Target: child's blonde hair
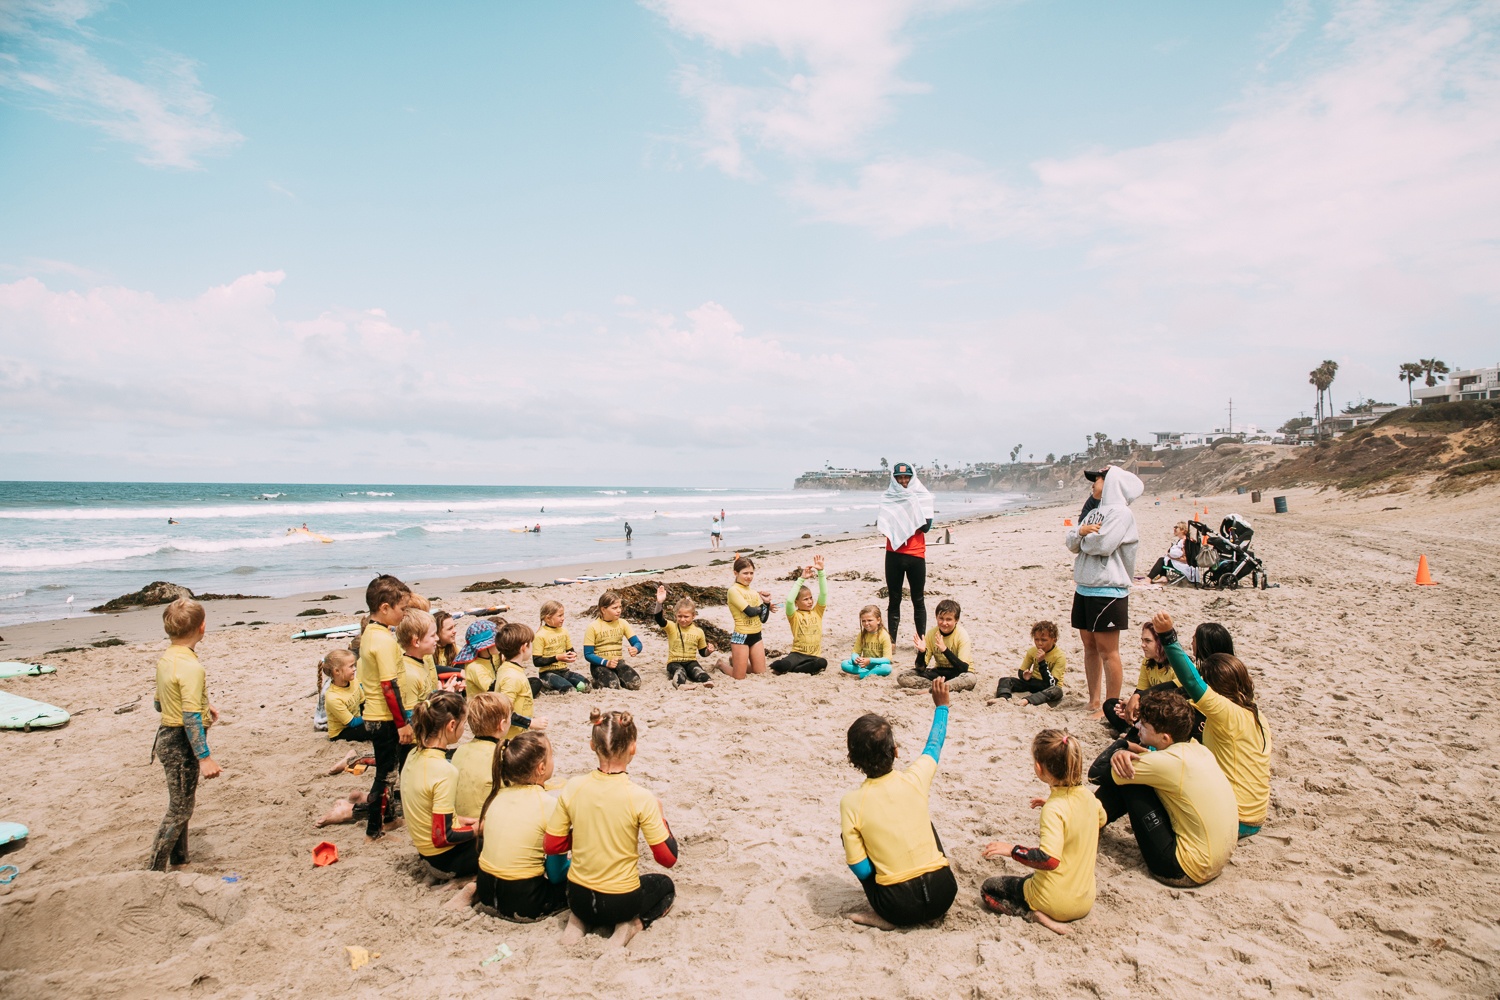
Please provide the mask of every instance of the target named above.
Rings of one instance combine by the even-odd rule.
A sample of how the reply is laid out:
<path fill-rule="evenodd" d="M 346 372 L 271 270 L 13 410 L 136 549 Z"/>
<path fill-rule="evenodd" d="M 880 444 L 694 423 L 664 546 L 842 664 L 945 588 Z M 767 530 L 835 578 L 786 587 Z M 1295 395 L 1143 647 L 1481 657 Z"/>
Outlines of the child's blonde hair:
<path fill-rule="evenodd" d="M 404 648 L 413 644 L 423 638 L 429 630 L 435 630 L 436 626 L 434 617 L 426 611 L 413 608 L 406 611 L 394 631 L 398 644 Z"/>
<path fill-rule="evenodd" d="M 637 739 L 638 732 L 631 713 L 623 711 L 612 711 L 604 712 L 596 708 L 591 710 L 589 720 L 592 728 L 591 745 L 597 754 L 608 760 L 615 760 L 623 756 Z"/>
<path fill-rule="evenodd" d="M 860 611 L 858 617 L 861 620 L 868 616 L 872 616 L 881 621 L 883 631 L 884 627 L 884 622 L 882 610 L 878 605 L 871 604 L 863 607 Z"/>
<path fill-rule="evenodd" d="M 173 639 L 189 636 L 203 625 L 206 619 L 206 614 L 202 604 L 190 597 L 179 597 L 166 606 L 163 612 L 163 624 L 166 635 Z"/>
<path fill-rule="evenodd" d="M 508 729 L 513 709 L 512 703 L 506 695 L 491 691 L 477 693 L 467 699 L 466 718 L 469 727 L 475 737 L 493 737 L 498 735 L 502 729 Z"/>
<path fill-rule="evenodd" d="M 1047 729 L 1038 733 L 1034 739 L 1032 747 L 1033 758 L 1060 786 L 1069 787 L 1081 785 L 1083 781 L 1083 769 L 1082 750 L 1078 740 L 1063 730 Z"/>
<path fill-rule="evenodd" d="M 335 668 L 341 665 L 348 665 L 356 662 L 356 656 L 347 649 L 335 649 L 328 652 L 318 664 L 320 677 L 325 676 L 331 679 Z"/>
<path fill-rule="evenodd" d="M 554 600 L 549 600 L 542 603 L 539 609 L 539 621 L 545 624 L 548 618 L 560 611 L 565 611 L 564 606 L 561 602 Z"/>
<path fill-rule="evenodd" d="M 674 615 L 685 610 L 689 611 L 696 616 L 697 606 L 695 602 L 691 597 L 683 596 L 674 604 Z"/>
<path fill-rule="evenodd" d="M 406 605 L 408 610 L 412 609 L 431 612 L 431 603 L 428 598 L 414 592 L 407 594 Z"/>

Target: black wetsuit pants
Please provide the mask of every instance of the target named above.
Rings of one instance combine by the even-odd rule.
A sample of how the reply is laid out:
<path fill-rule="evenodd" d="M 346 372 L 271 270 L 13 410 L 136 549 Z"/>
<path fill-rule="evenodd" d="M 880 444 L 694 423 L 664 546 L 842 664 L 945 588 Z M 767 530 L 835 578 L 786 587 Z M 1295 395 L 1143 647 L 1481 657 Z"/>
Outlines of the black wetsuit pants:
<path fill-rule="evenodd" d="M 925 636 L 927 623 L 927 614 L 924 594 L 926 570 L 925 558 L 887 550 L 885 554 L 885 568 L 888 596 L 887 628 L 894 644 L 898 640 L 903 585 L 909 584 L 915 625 L 918 634 Z"/>
<path fill-rule="evenodd" d="M 1131 784 L 1121 785 L 1115 783 L 1112 771 L 1105 771 L 1095 794 L 1105 809 L 1108 823 L 1124 815 L 1129 815 L 1133 832 L 1145 863 L 1152 874 L 1161 879 L 1176 881 L 1187 877 L 1176 856 L 1177 838 L 1169 816 L 1154 789 L 1148 786 Z"/>
<path fill-rule="evenodd" d="M 567 900 L 569 909 L 588 927 L 615 925 L 639 918 L 645 927 L 666 914 L 675 900 L 675 887 L 671 877 L 658 873 L 640 874 L 640 888 L 628 893 L 605 893 L 583 887 L 569 881 L 567 885 Z"/>

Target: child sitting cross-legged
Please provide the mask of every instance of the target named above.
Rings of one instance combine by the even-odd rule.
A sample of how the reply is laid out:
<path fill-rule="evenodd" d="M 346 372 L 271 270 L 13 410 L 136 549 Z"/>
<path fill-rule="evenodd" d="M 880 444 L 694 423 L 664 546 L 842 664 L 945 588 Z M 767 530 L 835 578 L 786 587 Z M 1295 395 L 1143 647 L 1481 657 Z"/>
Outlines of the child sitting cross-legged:
<path fill-rule="evenodd" d="M 982 886 L 982 900 L 992 911 L 1015 916 L 1028 916 L 1059 934 L 1071 933 L 1062 923 L 1082 918 L 1090 911 L 1095 899 L 1095 866 L 1099 830 L 1107 820 L 1103 807 L 1083 783 L 1082 751 L 1077 738 L 1054 728 L 1037 733 L 1031 748 L 1036 777 L 1050 788 L 1049 796 L 1030 799 L 1031 808 L 1040 808 L 1040 845 L 1034 849 L 995 841 L 984 848 L 983 856 L 988 859 L 1007 857 L 1035 871 L 1028 876 L 998 876 L 987 879 Z"/>
<path fill-rule="evenodd" d="M 550 600 L 543 603 L 539 610 L 541 626 L 535 634 L 531 661 L 538 670 L 542 691 L 587 693 L 591 686 L 587 677 L 570 669 L 578 657 L 569 634 L 564 627 L 565 609 L 559 601 Z"/>
<path fill-rule="evenodd" d="M 814 556 L 813 565 L 805 568 L 799 580 L 795 581 L 784 605 L 793 640 L 792 651 L 770 664 L 770 670 L 775 674 L 796 673 L 816 674 L 826 669 L 828 661 L 821 656 L 823 619 L 827 602 L 827 591 L 823 556 Z M 815 599 L 810 585 L 815 573 L 819 591 Z"/>
<path fill-rule="evenodd" d="M 971 670 L 972 658 L 972 646 L 966 631 L 959 623 L 961 608 L 956 600 L 946 599 L 939 602 L 935 610 L 936 625 L 928 630 L 926 637 L 914 636 L 913 640 L 917 651 L 915 667 L 898 675 L 898 684 L 903 687 L 916 688 L 926 687 L 937 677 L 945 678 L 949 691 L 966 691 L 976 687 L 976 677 Z"/>
<path fill-rule="evenodd" d="M 866 775 L 866 781 L 843 797 L 840 804 L 841 830 L 846 862 L 861 884 L 871 908 L 850 914 L 851 921 L 885 930 L 938 920 L 946 914 L 957 894 L 956 880 L 930 817 L 928 801 L 945 737 L 949 710 L 949 691 L 941 676 L 932 682 L 933 720 L 927 743 L 914 763 L 901 771 L 893 770 L 898 752 L 890 722 L 880 715 L 866 714 L 855 721 L 847 732 L 848 761 Z"/>
<path fill-rule="evenodd" d="M 870 675 L 888 676 L 891 672 L 892 643 L 890 634 L 885 630 L 881 609 L 876 605 L 866 605 L 859 614 L 860 630 L 857 634 L 851 656 L 841 663 L 841 671 L 863 678 Z"/>
<path fill-rule="evenodd" d="M 1058 631 L 1056 624 L 1050 621 L 1038 621 L 1031 628 L 1033 645 L 1026 653 L 1015 677 L 1001 677 L 997 683 L 996 699 L 1010 700 L 1014 694 L 1024 694 L 1023 702 L 1032 705 L 1050 704 L 1055 705 L 1061 701 L 1063 694 L 1061 685 L 1066 666 L 1066 657 L 1057 645 Z"/>
<path fill-rule="evenodd" d="M 696 604 L 691 598 L 684 596 L 674 605 L 674 621 L 668 621 L 663 612 L 668 590 L 664 585 L 658 585 L 653 616 L 658 625 L 664 629 L 668 642 L 667 674 L 675 688 L 687 683 L 702 684 L 706 687 L 712 687 L 713 683 L 709 674 L 696 660 L 700 657 L 705 657 L 714 653 L 714 646 L 708 642 L 702 628 L 696 624 Z"/>

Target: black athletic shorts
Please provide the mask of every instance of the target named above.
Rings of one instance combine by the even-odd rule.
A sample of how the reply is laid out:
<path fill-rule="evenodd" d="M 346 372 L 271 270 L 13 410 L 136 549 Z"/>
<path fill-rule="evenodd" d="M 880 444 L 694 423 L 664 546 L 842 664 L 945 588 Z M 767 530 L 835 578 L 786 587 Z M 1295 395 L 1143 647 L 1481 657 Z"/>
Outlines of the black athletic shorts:
<path fill-rule="evenodd" d="M 567 909 L 567 883 L 552 883 L 544 875 L 520 880 L 501 879 L 480 868 L 477 874 L 475 904 L 488 907 L 504 919 L 520 922 L 536 921 Z"/>
<path fill-rule="evenodd" d="M 912 926 L 937 920 L 944 916 L 956 898 L 957 892 L 956 878 L 950 866 L 941 868 L 892 885 L 880 885 L 873 876 L 861 882 L 873 910 L 885 920 L 899 927 Z"/>
<path fill-rule="evenodd" d="M 1128 630 L 1128 597 L 1090 597 L 1075 592 L 1071 616 L 1071 624 L 1074 629 L 1093 632 L 1104 632 Z"/>

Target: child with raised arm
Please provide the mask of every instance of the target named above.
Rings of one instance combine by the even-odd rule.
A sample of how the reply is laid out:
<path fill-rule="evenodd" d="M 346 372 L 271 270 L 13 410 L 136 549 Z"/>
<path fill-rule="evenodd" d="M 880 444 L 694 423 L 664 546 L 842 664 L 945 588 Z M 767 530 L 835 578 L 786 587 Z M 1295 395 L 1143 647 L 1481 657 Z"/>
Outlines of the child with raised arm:
<path fill-rule="evenodd" d="M 744 679 L 748 673 L 764 673 L 767 668 L 762 630 L 771 612 L 770 592 L 752 590 L 755 573 L 755 563 L 747 556 L 738 556 L 733 562 L 734 582 L 727 590 L 727 603 L 731 614 L 734 630 L 731 635 L 730 663 L 722 670 L 735 679 Z"/>
<path fill-rule="evenodd" d="M 403 654 L 391 630 L 402 620 L 409 588 L 393 575 L 381 574 L 367 585 L 366 600 L 371 615 L 361 635 L 356 673 L 363 699 L 363 715 L 366 732 L 372 743 L 375 760 L 374 777 L 368 798 L 370 809 L 367 817 L 366 836 L 372 840 L 382 836 L 382 824 L 395 823 L 395 794 L 392 785 L 404 764 L 414 739 L 402 699 L 401 680 L 404 670 Z"/>
<path fill-rule="evenodd" d="M 703 684 L 712 687 L 710 676 L 696 659 L 714 653 L 714 646 L 707 641 L 703 629 L 695 624 L 697 606 L 689 596 L 679 599 L 674 607 L 674 621 L 668 621 L 663 612 L 668 590 L 664 585 L 658 585 L 653 619 L 665 630 L 668 642 L 667 674 L 675 688 L 685 683 Z"/>
<path fill-rule="evenodd" d="M 1027 650 L 1015 677 L 1001 677 L 997 683 L 996 699 L 1010 700 L 1014 694 L 1024 694 L 1023 702 L 1033 706 L 1047 704 L 1055 705 L 1061 701 L 1063 694 L 1061 685 L 1066 666 L 1066 657 L 1058 646 L 1058 627 L 1052 621 L 1038 621 L 1031 628 L 1033 646 Z"/>
<path fill-rule="evenodd" d="M 1190 739 L 1194 720 L 1192 706 L 1176 691 L 1151 691 L 1140 697 L 1137 727 L 1144 750 L 1120 749 L 1111 758 L 1111 772 L 1095 791 L 1109 822 L 1129 813 L 1133 833 L 1148 869 L 1155 878 L 1173 886 L 1190 887 L 1207 883 L 1219 875 L 1236 845 L 1238 809 L 1233 789 L 1211 751 Z"/>
<path fill-rule="evenodd" d="M 956 881 L 930 817 L 928 801 L 945 737 L 949 712 L 949 691 L 941 676 L 932 682 L 931 693 L 935 709 L 928 741 L 915 763 L 900 772 L 893 769 L 898 753 L 890 722 L 880 715 L 868 714 L 856 719 L 847 732 L 848 761 L 867 775 L 864 783 L 844 796 L 839 807 L 845 860 L 863 888 L 872 909 L 849 914 L 852 921 L 886 930 L 938 920 L 945 915 L 957 895 Z"/>
<path fill-rule="evenodd" d="M 578 656 L 570 636 L 564 627 L 565 609 L 559 601 L 550 600 L 543 603 L 539 609 L 540 626 L 534 638 L 532 663 L 538 669 L 543 691 L 587 693 L 591 688 L 588 678 L 570 669 Z"/>
<path fill-rule="evenodd" d="M 1047 798 L 1031 798 L 1030 807 L 1041 809 L 1039 847 L 1031 848 L 992 841 L 982 851 L 986 859 L 1009 858 L 1035 872 L 1026 876 L 995 876 L 984 881 L 981 898 L 990 909 L 1007 915 L 1029 917 L 1059 934 L 1071 933 L 1063 924 L 1086 916 L 1095 901 L 1095 867 L 1099 829 L 1107 822 L 1103 806 L 1083 784 L 1083 755 L 1078 739 L 1062 730 L 1046 729 L 1037 734 L 1031 747 L 1036 777 L 1051 789 Z"/>
<path fill-rule="evenodd" d="M 482 807 L 492 790 L 492 777 L 501 737 L 510 729 L 512 712 L 509 697 L 496 692 L 481 692 L 467 699 L 466 720 L 474 739 L 459 746 L 450 758 L 458 773 L 456 808 L 460 815 L 479 817 L 483 815 Z"/>
<path fill-rule="evenodd" d="M 479 869 L 474 903 L 507 920 L 532 923 L 568 908 L 566 877 L 570 863 L 567 854 L 546 855 L 544 831 L 559 798 L 544 787 L 555 771 L 549 738 L 539 733 L 524 733 L 507 743 L 495 756 L 492 777 L 493 786 L 481 808 Z"/>
<path fill-rule="evenodd" d="M 823 555 L 814 556 L 813 565 L 804 568 L 801 578 L 795 582 L 784 603 L 784 607 L 793 638 L 792 651 L 769 666 L 773 673 L 782 674 L 791 672 L 813 674 L 819 673 L 827 668 L 827 660 L 821 656 L 823 618 L 827 602 L 827 592 Z M 815 600 L 810 585 L 815 572 L 818 590 Z"/>
<path fill-rule="evenodd" d="M 1254 685 L 1244 664 L 1230 653 L 1211 653 L 1196 666 L 1179 644 L 1171 616 L 1162 611 L 1155 615 L 1151 623 L 1184 693 L 1206 720 L 1202 733 L 1202 743 L 1212 753 L 1234 791 L 1238 812 L 1238 838 L 1246 838 L 1260 831 L 1269 810 L 1271 737 L 1254 699 Z"/>
<path fill-rule="evenodd" d="M 424 863 L 441 873 L 454 876 L 471 876 L 477 871 L 478 855 L 473 827 L 478 819 L 456 813 L 458 770 L 446 757 L 445 748 L 461 738 L 465 720 L 464 698 L 452 692 L 439 692 L 416 706 L 412 721 L 417 748 L 408 758 L 401 772 L 402 802 L 406 830 Z"/>
<path fill-rule="evenodd" d="M 567 897 L 571 912 L 563 943 L 577 943 L 590 926 L 614 926 L 611 943 L 623 947 L 633 936 L 667 914 L 675 899 L 675 887 L 669 875 L 639 873 L 638 840 L 643 835 L 656 861 L 665 869 L 675 866 L 680 852 L 656 797 L 632 782 L 626 771 L 637 750 L 637 730 L 630 713 L 618 711 L 602 713 L 595 709 L 590 715 L 592 747 L 599 762 L 595 771 L 573 778 L 564 786 L 545 831 L 545 851 L 550 857 L 571 853 Z"/>
<path fill-rule="evenodd" d="M 966 631 L 959 623 L 961 608 L 957 600 L 945 599 L 939 602 L 935 610 L 936 623 L 927 633 L 925 638 L 919 635 L 913 636 L 916 653 L 915 667 L 898 675 L 898 684 L 903 687 L 919 688 L 928 686 L 934 679 L 941 677 L 946 680 L 949 691 L 966 691 L 976 687 L 976 678 L 972 670 L 972 646 Z"/>
<path fill-rule="evenodd" d="M 860 630 L 856 637 L 851 656 L 841 664 L 841 671 L 863 678 L 870 675 L 887 676 L 891 673 L 892 644 L 890 635 L 886 632 L 880 608 L 876 605 L 866 605 L 859 614 Z"/>
<path fill-rule="evenodd" d="M 630 625 L 621 617 L 623 602 L 619 592 L 609 589 L 600 596 L 597 606 L 597 617 L 586 630 L 584 641 L 584 657 L 590 664 L 595 688 L 637 690 L 641 687 L 641 676 L 623 657 L 624 646 L 628 642 L 635 654 L 640 656 L 643 646 Z"/>
<path fill-rule="evenodd" d="M 166 871 L 169 864 L 188 864 L 188 825 L 194 810 L 198 780 L 216 778 L 222 770 L 212 756 L 207 740 L 207 729 L 218 719 L 218 712 L 207 697 L 206 673 L 195 652 L 206 633 L 206 614 L 201 604 L 190 598 L 178 598 L 163 610 L 163 626 L 171 644 L 157 663 L 155 706 L 161 715 L 152 755 L 162 760 L 169 798 L 168 808 L 153 842 L 148 866 L 154 871 Z"/>

